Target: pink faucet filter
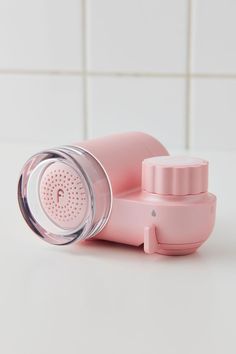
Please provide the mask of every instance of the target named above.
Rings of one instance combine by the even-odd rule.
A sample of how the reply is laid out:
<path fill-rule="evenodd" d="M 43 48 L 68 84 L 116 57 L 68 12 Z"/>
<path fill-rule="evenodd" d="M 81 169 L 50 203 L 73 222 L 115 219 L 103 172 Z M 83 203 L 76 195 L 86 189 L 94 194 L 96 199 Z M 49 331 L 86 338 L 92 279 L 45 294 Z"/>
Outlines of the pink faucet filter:
<path fill-rule="evenodd" d="M 87 141 L 44 151 L 35 155 L 28 160 L 23 168 L 19 181 L 18 192 L 18 198 L 21 211 L 27 223 L 36 234 L 49 243 L 60 245 L 64 245 L 72 242 L 91 238 L 123 243 L 135 246 L 143 245 L 145 252 L 150 254 L 155 252 L 167 255 L 182 255 L 194 252 L 209 236 L 214 226 L 216 199 L 214 195 L 208 192 L 208 162 L 202 159 L 189 157 L 171 157 L 161 143 L 153 137 L 143 133 L 125 133 Z"/>

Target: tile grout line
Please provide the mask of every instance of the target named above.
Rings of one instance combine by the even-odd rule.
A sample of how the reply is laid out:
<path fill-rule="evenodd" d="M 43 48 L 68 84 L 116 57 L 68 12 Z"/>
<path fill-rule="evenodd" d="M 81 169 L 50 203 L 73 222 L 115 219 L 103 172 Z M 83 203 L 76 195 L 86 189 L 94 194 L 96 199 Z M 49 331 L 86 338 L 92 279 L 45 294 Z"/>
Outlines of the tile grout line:
<path fill-rule="evenodd" d="M 23 69 L 15 68 L 13 69 L 0 69 L 0 75 L 23 75 L 21 76 L 26 75 L 31 76 L 29 75 L 42 76 L 82 76 L 83 74 L 83 72 L 78 70 L 69 70 L 45 69 Z"/>
<path fill-rule="evenodd" d="M 88 139 L 88 98 L 87 77 L 87 40 L 86 21 L 86 17 L 87 13 L 86 8 L 86 0 L 82 0 L 81 2 L 82 10 L 82 71 L 81 73 L 82 77 L 82 81 L 83 101 L 83 127 L 84 139 Z"/>
<path fill-rule="evenodd" d="M 163 78 L 183 78 L 187 75 L 180 73 L 176 73 L 172 72 L 168 73 L 152 72 L 118 72 L 120 71 L 114 72 L 106 72 L 92 71 L 88 71 L 88 76 L 97 77 L 131 77 L 150 78 L 156 78 L 154 77 Z"/>
<path fill-rule="evenodd" d="M 200 79 L 226 79 L 226 80 L 230 79 L 235 80 L 236 78 L 236 73 L 228 74 L 230 73 L 195 73 L 191 72 L 187 73 L 176 73 L 172 72 L 168 73 L 152 72 L 106 72 L 79 70 L 54 70 L 50 69 L 46 70 L 36 69 L 0 69 L 0 75 L 5 76 L 9 76 L 13 75 L 24 76 L 24 75 L 31 76 L 72 76 L 103 77 L 116 77 L 153 78 L 162 78 L 185 79 L 189 78 Z"/>
<path fill-rule="evenodd" d="M 191 80 L 192 58 L 192 0 L 188 0 L 188 6 L 187 19 L 188 23 L 187 32 L 187 54 L 186 75 L 186 103 L 185 122 L 185 147 L 186 149 L 190 149 L 191 145 Z"/>

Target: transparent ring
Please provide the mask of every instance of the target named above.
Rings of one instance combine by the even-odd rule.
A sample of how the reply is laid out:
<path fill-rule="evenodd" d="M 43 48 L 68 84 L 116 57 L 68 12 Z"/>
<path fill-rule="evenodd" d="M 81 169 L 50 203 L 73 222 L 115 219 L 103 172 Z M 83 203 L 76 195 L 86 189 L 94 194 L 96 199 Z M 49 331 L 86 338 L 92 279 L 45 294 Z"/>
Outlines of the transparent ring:
<path fill-rule="evenodd" d="M 80 147 L 70 146 L 66 146 L 44 151 L 32 156 L 26 163 L 21 173 L 18 185 L 18 198 L 20 209 L 26 222 L 35 233 L 47 242 L 58 245 L 63 245 L 68 244 L 77 240 L 83 240 L 93 237 L 101 231 L 108 222 L 112 207 L 112 191 L 110 182 L 105 170 L 98 160 L 94 156 L 84 149 Z"/>

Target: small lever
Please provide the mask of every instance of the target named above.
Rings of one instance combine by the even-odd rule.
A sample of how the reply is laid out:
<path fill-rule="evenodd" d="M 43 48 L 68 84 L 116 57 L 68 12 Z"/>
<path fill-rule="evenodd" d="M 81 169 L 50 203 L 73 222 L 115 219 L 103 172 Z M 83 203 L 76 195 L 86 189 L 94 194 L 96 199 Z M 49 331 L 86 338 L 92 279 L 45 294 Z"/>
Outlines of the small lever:
<path fill-rule="evenodd" d="M 155 224 L 151 226 L 148 226 L 144 227 L 144 252 L 148 254 L 152 254 L 157 252 L 161 248 L 159 243 L 157 239 L 156 228 Z"/>

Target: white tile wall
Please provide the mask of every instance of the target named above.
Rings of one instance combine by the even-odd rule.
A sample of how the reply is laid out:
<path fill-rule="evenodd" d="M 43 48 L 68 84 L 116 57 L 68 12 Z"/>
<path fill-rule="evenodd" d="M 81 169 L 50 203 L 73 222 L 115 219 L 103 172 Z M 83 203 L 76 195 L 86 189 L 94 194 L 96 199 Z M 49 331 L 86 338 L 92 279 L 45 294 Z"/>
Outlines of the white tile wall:
<path fill-rule="evenodd" d="M 97 71 L 150 72 L 177 72 L 184 73 L 186 69 L 186 44 L 187 22 L 187 0 L 138 0 L 98 0 L 88 0 L 87 28 L 88 48 L 88 69 Z"/>
<path fill-rule="evenodd" d="M 236 0 L 193 0 L 193 23 L 194 27 L 193 32 L 193 68 L 194 72 L 207 73 L 230 73 L 228 74 L 236 73 L 236 4 Z"/>
<path fill-rule="evenodd" d="M 1 0 L 0 8 L 0 140 L 41 141 L 52 145 L 125 130 L 143 130 L 159 137 L 168 147 L 175 148 L 187 147 L 236 149 L 234 134 L 236 127 L 236 23 L 235 18 L 236 4 L 234 0 L 76 0 L 44 0 L 40 1 L 26 0 Z"/>
<path fill-rule="evenodd" d="M 236 113 L 236 80 L 223 79 L 219 80 L 209 79 L 193 79 L 192 100 L 192 110 L 193 114 L 192 135 L 192 142 L 194 147 L 201 148 L 214 148 L 223 149 L 227 148 L 232 149 L 236 149 L 235 127 Z"/>
<path fill-rule="evenodd" d="M 39 76 L 10 75 L 8 76 L 0 76 L 0 95 L 1 99 L 0 110 L 1 123 L 0 136 L 0 140 L 16 141 L 21 143 L 26 141 L 33 142 L 44 142 L 53 145 L 68 143 L 81 139 L 83 136 L 83 122 L 81 94 L 81 78 L 73 77 Z"/>
<path fill-rule="evenodd" d="M 132 78 L 122 77 L 118 78 L 110 77 L 94 77 L 89 79 L 88 91 L 89 105 L 89 135 L 93 137 L 116 132 L 120 132 L 132 130 L 136 131 L 139 130 L 155 135 L 167 146 L 180 148 L 184 147 L 185 136 L 184 121 L 185 114 L 184 110 L 185 106 L 185 83 L 184 79 L 161 78 Z"/>
<path fill-rule="evenodd" d="M 3 69 L 49 69 L 53 70 L 64 69 L 74 69 L 81 70 L 81 40 L 82 36 L 81 19 L 81 4 L 80 0 L 42 0 L 38 1 L 34 0 L 0 0 L 0 68 Z"/>

